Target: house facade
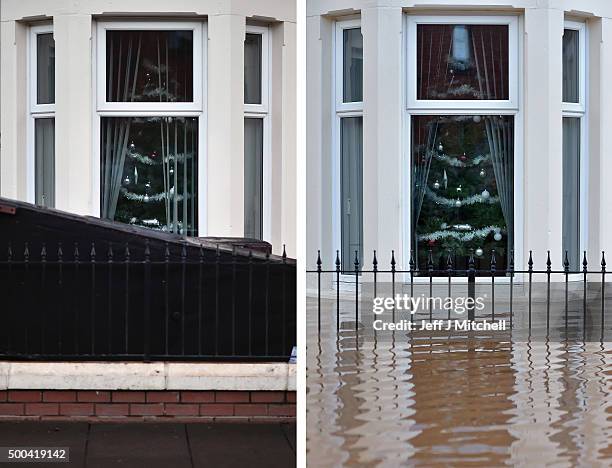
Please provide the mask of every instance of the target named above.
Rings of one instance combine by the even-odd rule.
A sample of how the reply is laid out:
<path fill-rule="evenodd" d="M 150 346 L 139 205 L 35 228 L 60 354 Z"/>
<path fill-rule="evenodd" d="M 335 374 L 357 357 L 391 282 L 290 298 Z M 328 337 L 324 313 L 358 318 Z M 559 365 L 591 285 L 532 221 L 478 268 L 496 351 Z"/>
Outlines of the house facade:
<path fill-rule="evenodd" d="M 270 241 L 274 254 L 281 254 L 285 243 L 289 256 L 295 252 L 295 4 L 272 0 L 253 2 L 185 1 L 176 3 L 141 1 L 5 1 L 0 6 L 0 128 L 2 136 L 0 155 L 0 196 L 85 215 L 89 215 L 191 236 L 246 237 Z"/>
<path fill-rule="evenodd" d="M 611 251 L 612 195 L 607 178 L 612 163 L 611 154 L 612 96 L 606 79 L 612 72 L 612 5 L 604 1 L 411 1 L 307 1 L 307 142 L 309 192 L 307 196 L 308 266 L 313 269 L 320 248 L 324 269 L 334 269 L 337 250 L 344 270 L 354 271 L 355 252 L 361 264 L 371 265 L 373 250 L 377 250 L 379 265 L 388 265 L 393 249 L 399 267 L 408 269 L 411 252 L 417 269 L 426 269 L 430 250 L 434 265 L 446 265 L 448 251 L 455 253 L 455 267 L 460 269 L 472 252 L 481 266 L 488 267 L 494 249 L 498 268 L 506 268 L 513 254 L 516 269 L 526 268 L 530 249 L 534 252 L 534 268 L 546 268 L 546 251 L 550 249 L 553 268 L 562 268 L 567 250 L 570 269 L 581 269 L 583 251 L 588 251 L 590 263 L 598 265 L 602 250 Z"/>
<path fill-rule="evenodd" d="M 12 418 L 76 417 L 117 418 L 292 419 L 295 415 L 295 363 L 289 363 L 295 332 L 295 167 L 296 85 L 295 4 L 279 0 L 224 2 L 213 1 L 3 0 L 0 4 L 0 182 L 3 294 L 10 294 L 3 318 L 13 323 L 23 345 L 10 340 L 7 326 L 0 348 L 0 416 Z M 16 296 L 41 298 L 41 304 L 26 303 L 14 314 Z M 64 331 L 55 334 L 44 326 L 35 333 L 31 328 L 52 320 Z M 33 333 L 45 344 L 33 352 Z M 270 242 L 272 254 L 256 240 Z M 47 282 L 50 270 L 60 275 Z M 21 221 L 31 215 L 32 225 Z M 101 329 L 109 333 L 100 340 Z"/>

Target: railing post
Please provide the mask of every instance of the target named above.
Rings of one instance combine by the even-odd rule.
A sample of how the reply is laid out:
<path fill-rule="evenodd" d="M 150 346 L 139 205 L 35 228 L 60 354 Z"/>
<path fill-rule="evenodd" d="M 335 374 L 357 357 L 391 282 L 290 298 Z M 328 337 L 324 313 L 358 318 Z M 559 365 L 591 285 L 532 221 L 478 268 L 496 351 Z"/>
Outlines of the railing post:
<path fill-rule="evenodd" d="M 92 241 L 91 246 L 90 254 L 91 276 L 91 294 L 90 317 L 90 330 L 91 350 L 91 354 L 94 355 L 95 353 L 95 331 L 96 303 L 96 255 L 95 242 Z"/>
<path fill-rule="evenodd" d="M 604 326 L 605 304 L 605 284 L 606 266 L 605 253 L 606 252 L 602 251 L 601 268 L 602 281 L 601 296 L 601 342 L 604 338 Z"/>
<path fill-rule="evenodd" d="M 514 252 L 512 249 L 510 252 L 509 264 L 510 278 L 510 289 L 509 293 L 510 309 L 510 331 L 513 327 L 513 290 L 514 268 Z"/>
<path fill-rule="evenodd" d="M 494 248 L 491 252 L 491 261 L 490 265 L 491 277 L 491 290 L 492 294 L 491 299 L 491 320 L 494 321 L 495 319 L 495 284 L 496 264 L 496 260 L 495 251 Z"/>
<path fill-rule="evenodd" d="M 547 337 L 549 332 L 550 320 L 550 295 L 551 273 L 551 263 L 550 252 L 548 249 L 547 254 L 546 268 L 547 280 L 547 291 L 546 314 L 546 323 Z"/>
<path fill-rule="evenodd" d="M 531 249 L 529 253 L 528 268 L 528 328 L 531 333 L 532 317 L 532 287 L 533 267 L 533 263 L 532 252 Z"/>
<path fill-rule="evenodd" d="M 316 263 L 317 265 L 317 311 L 318 327 L 318 331 L 320 334 L 321 326 L 321 280 L 322 262 L 320 254 L 320 250 L 318 250 L 318 254 Z"/>
<path fill-rule="evenodd" d="M 359 325 L 359 263 L 358 252 L 359 251 L 355 250 L 355 258 L 354 262 L 355 274 L 355 329 L 358 333 Z"/>
<path fill-rule="evenodd" d="M 586 336 L 586 327 L 587 305 L 587 281 L 588 265 L 586 251 L 585 249 L 583 256 L 583 338 L 587 337 Z"/>
<path fill-rule="evenodd" d="M 395 283 L 396 265 L 396 261 L 394 255 L 394 250 L 392 250 L 391 264 L 392 286 L 392 297 L 394 300 L 394 305 L 392 311 L 392 318 L 394 322 L 395 320 L 395 313 L 396 309 L 395 300 Z"/>
<path fill-rule="evenodd" d="M 151 268 L 149 239 L 145 240 L 144 261 L 144 327 L 144 359 L 147 363 L 150 359 L 150 326 L 151 304 Z"/>
<path fill-rule="evenodd" d="M 336 263 L 335 261 L 336 269 L 336 314 L 337 330 L 338 334 L 340 330 L 340 269 L 340 265 L 339 250 L 337 250 Z"/>
<path fill-rule="evenodd" d="M 427 265 L 429 277 L 429 298 L 431 299 L 433 296 L 433 272 L 434 266 L 432 249 L 429 249 Z M 430 304 L 429 311 L 429 321 L 431 322 L 433 318 L 433 310 Z"/>
<path fill-rule="evenodd" d="M 470 298 L 470 305 L 468 308 L 468 320 L 473 321 L 475 320 L 475 267 L 474 252 L 472 248 L 468 262 L 468 298 Z"/>
<path fill-rule="evenodd" d="M 570 265 L 568 256 L 568 252 L 569 251 L 565 250 L 564 265 L 565 287 L 564 297 L 565 303 L 564 313 L 565 325 L 565 331 L 567 337 L 568 321 L 568 299 L 569 277 Z"/>
<path fill-rule="evenodd" d="M 448 298 L 452 297 L 452 284 L 453 264 L 451 252 L 449 249 L 447 260 L 448 285 Z M 450 320 L 451 318 L 451 308 L 448 309 L 447 319 Z"/>

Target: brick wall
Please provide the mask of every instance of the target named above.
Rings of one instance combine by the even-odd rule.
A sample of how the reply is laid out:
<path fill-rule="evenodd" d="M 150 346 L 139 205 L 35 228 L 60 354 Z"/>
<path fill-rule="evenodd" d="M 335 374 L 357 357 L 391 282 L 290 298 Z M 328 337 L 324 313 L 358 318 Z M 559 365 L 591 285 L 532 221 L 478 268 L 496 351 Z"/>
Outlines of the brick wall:
<path fill-rule="evenodd" d="M 0 391 L 0 419 L 82 419 L 109 420 L 113 419 L 130 420 L 160 420 L 195 419 L 200 420 L 235 419 L 256 421 L 263 420 L 295 419 L 295 392 L 275 391 L 126 391 L 16 390 Z"/>

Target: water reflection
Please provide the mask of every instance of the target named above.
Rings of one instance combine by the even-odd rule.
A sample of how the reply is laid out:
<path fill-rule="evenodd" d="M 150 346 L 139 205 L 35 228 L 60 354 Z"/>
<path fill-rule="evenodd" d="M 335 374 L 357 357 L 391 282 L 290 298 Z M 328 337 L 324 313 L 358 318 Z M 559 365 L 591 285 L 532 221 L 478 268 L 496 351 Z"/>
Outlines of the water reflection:
<path fill-rule="evenodd" d="M 612 408 L 612 367 L 610 363 L 612 343 L 555 342 L 543 340 L 513 341 L 510 334 L 493 338 L 447 337 L 403 332 L 388 336 L 356 336 L 353 306 L 349 301 L 341 305 L 341 332 L 336 336 L 335 302 L 323 300 L 322 331 L 317 334 L 316 301 L 308 301 L 308 411 L 307 426 L 309 466 L 433 466 L 442 465 L 499 466 L 504 465 L 535 466 L 609 466 L 612 458 L 612 422 L 608 419 Z"/>

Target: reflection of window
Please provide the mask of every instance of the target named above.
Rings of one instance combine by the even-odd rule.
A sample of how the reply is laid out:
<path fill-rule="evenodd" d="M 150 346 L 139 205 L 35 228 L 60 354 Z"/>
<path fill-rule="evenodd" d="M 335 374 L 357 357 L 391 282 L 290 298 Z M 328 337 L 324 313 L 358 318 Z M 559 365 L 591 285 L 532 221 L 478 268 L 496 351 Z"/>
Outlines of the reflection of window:
<path fill-rule="evenodd" d="M 488 268 L 494 250 L 498 269 L 504 270 L 514 247 L 514 151 L 516 100 L 518 34 L 516 17 L 475 17 L 408 16 L 407 111 L 410 117 L 410 181 L 411 185 L 410 222 L 410 250 L 419 270 L 427 270 L 430 253 L 434 269 L 446 269 L 449 254 L 455 268 L 467 269 L 469 258 L 473 253 L 477 267 Z"/>
<path fill-rule="evenodd" d="M 266 182 L 267 157 L 269 136 L 268 91 L 269 82 L 268 63 L 268 28 L 248 25 L 246 31 L 244 46 L 244 183 L 244 237 L 260 239 L 269 238 L 266 228 L 267 206 L 264 199 Z"/>
<path fill-rule="evenodd" d="M 347 20 L 336 22 L 336 54 L 335 77 L 336 103 L 335 148 L 339 179 L 336 183 L 337 188 L 336 197 L 340 215 L 336 222 L 338 231 L 339 248 L 343 271 L 353 271 L 356 254 L 361 266 L 363 262 L 363 116 L 363 40 L 359 20 Z"/>
<path fill-rule="evenodd" d="M 192 236 L 198 236 L 199 204 L 199 151 L 202 135 L 199 129 L 202 111 L 202 25 L 198 23 L 172 23 L 115 22 L 100 24 L 98 64 L 99 68 L 98 109 L 100 116 L 100 217 L 125 223 Z"/>
<path fill-rule="evenodd" d="M 39 205 L 52 208 L 55 204 L 55 47 L 52 26 L 37 26 L 31 28 L 30 71 L 30 78 L 33 82 L 30 95 L 30 109 L 32 120 L 31 142 L 33 157 L 30 159 L 33 163 L 34 180 L 33 189 L 29 196 Z"/>
<path fill-rule="evenodd" d="M 583 179 L 585 172 L 582 167 L 585 162 L 584 151 L 586 138 L 582 135 L 586 130 L 585 119 L 586 106 L 585 99 L 586 87 L 585 72 L 586 68 L 585 39 L 585 23 L 566 22 L 563 37 L 562 59 L 563 67 L 562 83 L 563 135 L 563 162 L 562 166 L 563 176 L 562 244 L 564 261 L 566 251 L 571 270 L 576 271 L 580 269 L 582 244 L 584 236 L 582 231 L 585 224 L 585 212 L 581 208 L 586 204 L 582 193 Z"/>

